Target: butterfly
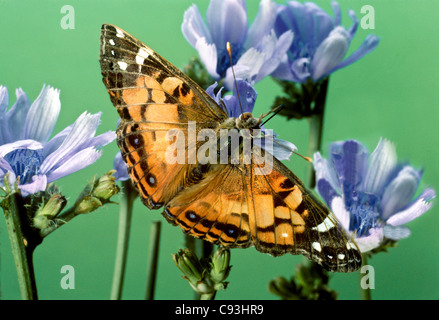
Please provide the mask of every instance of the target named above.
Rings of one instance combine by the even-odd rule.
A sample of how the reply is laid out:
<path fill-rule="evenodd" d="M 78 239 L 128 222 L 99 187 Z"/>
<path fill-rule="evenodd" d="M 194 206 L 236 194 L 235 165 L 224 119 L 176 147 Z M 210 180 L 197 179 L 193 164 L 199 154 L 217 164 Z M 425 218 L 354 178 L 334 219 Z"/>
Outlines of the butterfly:
<path fill-rule="evenodd" d="M 264 157 L 268 151 L 254 143 L 250 158 L 244 161 L 241 154 L 239 163 L 213 163 L 189 160 L 201 149 L 201 141 L 189 145 L 189 136 L 193 133 L 199 134 L 203 129 L 218 132 L 222 129 L 239 131 L 260 129 L 260 118 L 255 118 L 249 113 L 244 113 L 236 118 L 229 117 L 226 110 L 189 77 L 142 42 L 116 26 L 105 24 L 101 28 L 100 61 L 103 81 L 120 117 L 120 122 L 117 129 L 117 141 L 133 184 L 137 189 L 143 203 L 150 209 L 164 208 L 162 213 L 168 222 L 181 227 L 184 232 L 198 238 L 229 248 L 245 248 L 254 246 L 258 251 L 276 256 L 291 254 L 302 254 L 332 272 L 353 272 L 361 266 L 361 254 L 353 240 L 347 238 L 338 225 L 335 216 L 310 192 L 306 190 L 300 179 L 276 158 L 272 158 L 271 170 L 264 173 Z M 170 148 L 177 138 L 168 138 L 171 130 L 183 135 L 184 161 L 168 161 Z M 192 122 L 197 124 L 195 130 L 191 126 Z M 253 137 L 251 133 L 248 137 L 252 143 Z M 222 150 L 231 146 L 226 144 Z"/>

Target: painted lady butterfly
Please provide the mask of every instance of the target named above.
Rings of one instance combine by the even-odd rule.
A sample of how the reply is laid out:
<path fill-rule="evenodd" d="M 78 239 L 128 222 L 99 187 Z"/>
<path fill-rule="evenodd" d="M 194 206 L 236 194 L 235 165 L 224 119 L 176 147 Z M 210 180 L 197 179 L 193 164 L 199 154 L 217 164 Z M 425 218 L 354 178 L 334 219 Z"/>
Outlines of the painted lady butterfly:
<path fill-rule="evenodd" d="M 167 132 L 176 128 L 186 136 L 190 135 L 189 122 L 196 121 L 196 134 L 205 128 L 217 131 L 221 128 L 258 130 L 261 121 L 246 113 L 237 118 L 232 118 L 198 85 L 181 71 L 144 44 L 118 27 L 104 24 L 101 33 L 100 61 L 104 84 L 121 118 L 117 131 L 117 141 L 133 183 L 138 190 L 143 203 L 150 209 L 157 209 L 164 206 L 163 215 L 170 223 L 178 225 L 188 234 L 223 246 L 245 248 L 253 245 L 259 251 L 276 256 L 287 254 L 301 254 L 318 263 L 328 270 L 340 272 L 353 272 L 361 266 L 361 254 L 353 241 L 346 238 L 338 226 L 334 215 L 304 187 L 302 182 L 276 158 L 272 159 L 272 171 L 268 174 L 259 174 L 262 169 L 261 159 L 266 151 L 262 148 L 254 148 L 249 163 L 227 164 L 204 163 L 188 161 L 190 154 L 200 147 L 200 142 L 196 142 L 196 148 L 192 151 L 185 138 L 186 158 L 184 163 L 166 161 L 166 153 L 173 141 L 167 137 Z"/>

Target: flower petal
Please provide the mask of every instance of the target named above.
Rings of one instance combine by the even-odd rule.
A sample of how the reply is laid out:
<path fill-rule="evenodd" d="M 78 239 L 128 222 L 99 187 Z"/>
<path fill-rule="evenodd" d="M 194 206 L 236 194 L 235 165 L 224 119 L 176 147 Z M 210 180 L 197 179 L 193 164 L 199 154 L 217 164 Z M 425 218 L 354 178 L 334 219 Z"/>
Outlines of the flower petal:
<path fill-rule="evenodd" d="M 207 24 L 211 33 L 212 39 L 219 51 L 222 51 L 226 49 L 226 43 L 230 42 L 233 47 L 241 48 L 247 35 L 248 26 L 246 5 L 244 0 L 211 0 L 206 15 Z"/>
<path fill-rule="evenodd" d="M 316 174 L 317 190 L 320 195 L 324 200 L 328 206 L 332 204 L 331 203 L 333 198 L 340 195 L 340 188 L 339 184 L 334 167 L 325 159 L 322 158 L 319 152 L 316 152 L 314 155 L 313 163 Z"/>
<path fill-rule="evenodd" d="M 185 11 L 182 26 L 181 25 L 182 32 L 187 41 L 195 48 L 197 41 L 201 38 L 205 38 L 208 43 L 212 43 L 211 35 L 201 15 L 197 6 L 194 3 L 190 8 Z"/>
<path fill-rule="evenodd" d="M 379 247 L 383 240 L 384 236 L 383 229 L 381 228 L 374 228 L 369 230 L 369 235 L 364 237 L 359 237 L 355 238 L 355 241 L 359 248 L 362 253 L 365 253 L 378 247 Z"/>
<path fill-rule="evenodd" d="M 427 188 L 410 206 L 403 210 L 398 212 L 390 217 L 386 222 L 388 225 L 395 226 L 399 226 L 407 223 L 422 215 L 432 207 L 432 203 L 431 200 L 436 197 L 435 191 L 431 188 Z"/>
<path fill-rule="evenodd" d="M 260 52 L 254 48 L 251 48 L 245 52 L 234 66 L 234 72 L 237 79 L 245 80 L 253 84 L 256 76 L 264 63 L 264 55 Z M 224 81 L 224 86 L 230 91 L 233 87 L 234 81 L 233 73 L 230 67 L 227 70 L 226 75 Z"/>
<path fill-rule="evenodd" d="M 114 176 L 117 181 L 125 181 L 129 179 L 130 179 L 127 168 L 126 164 L 123 160 L 121 154 L 121 152 L 118 152 L 115 157 L 113 163 L 113 167 L 116 171 L 116 173 L 114 173 Z"/>
<path fill-rule="evenodd" d="M 345 204 L 343 198 L 339 196 L 335 196 L 330 203 L 328 203 L 337 220 L 342 227 L 345 231 L 350 232 L 349 228 L 350 226 L 350 212 L 346 210 Z"/>
<path fill-rule="evenodd" d="M 32 178 L 33 181 L 30 183 L 18 186 L 21 191 L 23 197 L 36 193 L 40 191 L 45 191 L 48 181 L 47 182 L 47 177 L 44 175 L 34 175 Z"/>
<path fill-rule="evenodd" d="M 47 180 L 49 183 L 56 180 L 75 172 L 80 170 L 88 166 L 96 161 L 100 157 L 102 152 L 97 150 L 93 147 L 89 147 L 78 152 L 71 157 L 64 161 L 54 170 L 50 172 L 44 172 L 47 176 Z"/>
<path fill-rule="evenodd" d="M 109 131 L 107 132 L 91 138 L 81 145 L 81 149 L 84 149 L 89 147 L 93 147 L 97 149 L 99 149 L 110 143 L 116 139 L 117 137 L 115 132 L 113 131 Z"/>
<path fill-rule="evenodd" d="M 369 169 L 365 177 L 363 184 L 363 191 L 375 194 L 382 194 L 384 187 L 388 182 L 395 168 L 397 163 L 397 159 L 396 150 L 394 144 L 387 140 L 381 138 L 376 148 L 373 152 L 370 157 Z"/>
<path fill-rule="evenodd" d="M 43 146 L 40 142 L 28 139 L 29 140 L 21 140 L 10 143 L 3 145 L 0 146 L 0 158 L 2 158 L 9 153 L 15 150 L 22 149 L 38 150 L 43 148 Z"/>
<path fill-rule="evenodd" d="M 259 9 L 254 21 L 249 29 L 248 34 L 245 45 L 246 48 L 252 47 L 256 47 L 260 40 L 266 36 L 273 28 L 276 17 L 276 4 L 270 0 L 262 0 L 259 4 Z"/>
<path fill-rule="evenodd" d="M 27 139 L 31 139 L 39 141 L 43 143 L 47 142 L 52 133 L 59 115 L 61 106 L 60 99 L 59 100 L 60 91 L 50 86 L 46 86 L 44 85 L 37 99 L 32 104 L 27 115 L 24 127 L 24 137 Z"/>
<path fill-rule="evenodd" d="M 203 37 L 198 39 L 195 45 L 196 50 L 199 54 L 200 58 L 207 70 L 210 75 L 215 79 L 219 80 L 220 76 L 217 72 L 217 49 L 215 44 L 207 42 L 206 38 Z"/>
<path fill-rule="evenodd" d="M 339 65 L 344 58 L 349 47 L 349 33 L 342 27 L 338 26 L 333 30 L 331 31 L 329 35 L 318 47 L 313 57 L 311 66 L 312 68 L 312 77 L 314 81 L 316 81 L 327 75 L 338 65 Z"/>
<path fill-rule="evenodd" d="M 267 76 L 273 72 L 279 65 L 283 60 L 283 58 L 287 56 L 287 52 L 293 41 L 294 37 L 293 33 L 290 31 L 284 32 L 278 39 L 275 35 L 274 30 L 271 33 L 263 38 L 261 48 L 265 49 L 263 52 L 264 58 L 264 62 L 257 74 L 254 80 L 256 82 Z M 272 48 L 272 50 L 267 50 L 267 48 Z"/>
<path fill-rule="evenodd" d="M 367 170 L 367 161 L 368 153 L 366 148 L 360 143 L 354 140 L 349 140 L 344 142 L 331 144 L 331 158 L 338 175 L 342 189 L 344 198 L 346 202 L 346 206 L 349 207 L 353 204 L 353 196 L 358 190 L 358 188 Z"/>
<path fill-rule="evenodd" d="M 411 202 L 414 196 L 419 184 L 422 175 L 420 172 L 409 166 L 405 166 L 385 189 L 381 202 L 381 217 L 385 222 L 390 216 L 403 208 Z"/>
<path fill-rule="evenodd" d="M 410 236 L 411 232 L 409 228 L 405 226 L 399 226 L 395 227 L 387 225 L 385 225 L 383 229 L 384 235 L 384 237 L 397 241 L 408 237 Z"/>
<path fill-rule="evenodd" d="M 9 132 L 11 136 L 15 141 L 18 140 L 24 139 L 24 135 L 23 124 L 25 123 L 31 104 L 29 99 L 25 93 L 20 87 L 16 91 L 16 97 L 17 97 L 16 101 L 8 113 L 7 118 Z"/>
<path fill-rule="evenodd" d="M 335 68 L 332 71 L 332 72 L 347 66 L 357 61 L 367 54 L 374 50 L 378 45 L 380 40 L 379 38 L 373 35 L 368 35 L 363 42 L 359 48 L 354 52 L 346 59 L 342 62 Z"/>
<path fill-rule="evenodd" d="M 0 85 L 0 115 L 2 114 L 6 114 L 8 108 L 9 100 L 8 91 L 6 86 Z"/>
<path fill-rule="evenodd" d="M 75 151 L 81 150 L 82 144 L 86 142 L 94 136 L 100 120 L 100 113 L 92 115 L 86 112 L 80 115 L 73 125 L 70 131 L 58 149 L 49 155 L 47 157 L 41 165 L 41 171 L 46 173 L 55 169 L 61 165 L 63 161 L 67 159 L 67 154 L 70 158 Z"/>

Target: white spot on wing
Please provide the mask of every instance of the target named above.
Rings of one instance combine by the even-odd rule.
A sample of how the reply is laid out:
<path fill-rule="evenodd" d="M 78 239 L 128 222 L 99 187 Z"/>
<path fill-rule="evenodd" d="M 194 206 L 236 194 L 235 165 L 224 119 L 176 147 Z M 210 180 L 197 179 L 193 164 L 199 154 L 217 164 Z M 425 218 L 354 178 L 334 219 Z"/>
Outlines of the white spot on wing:
<path fill-rule="evenodd" d="M 324 221 L 315 227 L 312 228 L 312 230 L 315 230 L 319 232 L 324 232 L 336 226 L 333 221 L 333 220 L 328 217 L 330 216 L 326 217 Z"/>
<path fill-rule="evenodd" d="M 117 31 L 116 36 L 120 38 L 124 38 L 124 36 L 123 32 L 119 29 L 116 28 L 116 33 Z"/>
<path fill-rule="evenodd" d="M 139 64 L 143 64 L 144 60 L 144 58 L 138 55 L 136 57 L 136 63 Z"/>
<path fill-rule="evenodd" d="M 342 260 L 346 257 L 345 256 L 344 254 L 338 254 L 338 259 Z"/>
<path fill-rule="evenodd" d="M 313 241 L 312 246 L 316 251 L 321 252 L 322 249 L 320 243 L 316 242 L 314 242 Z"/>
<path fill-rule="evenodd" d="M 138 54 L 136 55 L 145 59 L 149 57 L 149 53 L 144 49 L 146 48 L 140 48 Z"/>
<path fill-rule="evenodd" d="M 120 69 L 125 71 L 128 65 L 127 63 L 122 61 L 118 61 L 118 66 L 119 64 Z"/>
<path fill-rule="evenodd" d="M 111 40 L 110 38 L 109 43 L 114 46 L 115 44 L 114 40 L 112 38 Z"/>

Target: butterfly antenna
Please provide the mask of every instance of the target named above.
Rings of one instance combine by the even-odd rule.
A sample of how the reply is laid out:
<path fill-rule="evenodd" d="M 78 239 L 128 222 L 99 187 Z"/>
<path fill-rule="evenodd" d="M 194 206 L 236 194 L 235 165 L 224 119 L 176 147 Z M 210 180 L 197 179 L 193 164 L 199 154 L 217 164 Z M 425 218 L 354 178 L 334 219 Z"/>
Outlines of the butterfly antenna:
<path fill-rule="evenodd" d="M 237 94 L 237 96 L 241 111 L 241 114 L 245 113 L 243 111 L 243 110 L 241 102 L 239 95 L 239 91 L 237 85 L 236 77 L 234 71 L 232 58 L 231 51 L 231 46 L 230 42 L 227 42 L 226 47 L 229 57 L 231 68 L 235 85 Z"/>
<path fill-rule="evenodd" d="M 280 112 L 285 106 L 283 104 L 281 105 L 280 105 L 266 114 L 262 116 L 264 117 L 262 118 L 264 118 L 270 114 L 273 113 L 270 118 L 269 118 L 262 123 L 261 126 L 262 126 L 270 120 Z"/>

